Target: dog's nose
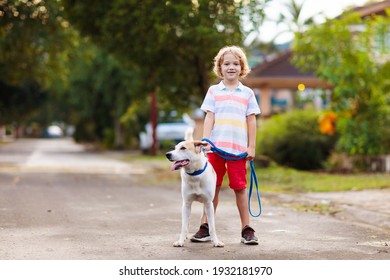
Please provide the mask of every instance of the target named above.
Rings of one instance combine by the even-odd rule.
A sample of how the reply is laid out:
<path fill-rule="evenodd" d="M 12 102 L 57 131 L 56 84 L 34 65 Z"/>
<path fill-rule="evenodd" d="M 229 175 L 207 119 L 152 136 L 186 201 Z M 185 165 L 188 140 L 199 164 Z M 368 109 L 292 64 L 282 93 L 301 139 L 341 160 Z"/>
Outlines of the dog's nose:
<path fill-rule="evenodd" d="M 169 151 L 167 154 L 166 152 L 166 156 L 168 160 L 171 160 L 172 155 Z"/>

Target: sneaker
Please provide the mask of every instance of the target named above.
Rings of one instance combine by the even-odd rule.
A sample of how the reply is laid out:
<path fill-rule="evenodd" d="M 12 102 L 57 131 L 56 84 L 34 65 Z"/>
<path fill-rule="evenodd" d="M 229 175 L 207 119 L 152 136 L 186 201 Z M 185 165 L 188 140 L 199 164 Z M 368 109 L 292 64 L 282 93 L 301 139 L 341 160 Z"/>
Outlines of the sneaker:
<path fill-rule="evenodd" d="M 249 245 L 258 245 L 258 240 L 254 233 L 255 232 L 254 229 L 247 225 L 247 226 L 244 227 L 241 233 L 242 236 L 241 241 L 243 243 Z"/>
<path fill-rule="evenodd" d="M 211 238 L 209 232 L 209 228 L 207 223 L 203 223 L 200 227 L 197 233 L 194 234 L 191 239 L 192 242 L 204 242 L 211 241 Z"/>

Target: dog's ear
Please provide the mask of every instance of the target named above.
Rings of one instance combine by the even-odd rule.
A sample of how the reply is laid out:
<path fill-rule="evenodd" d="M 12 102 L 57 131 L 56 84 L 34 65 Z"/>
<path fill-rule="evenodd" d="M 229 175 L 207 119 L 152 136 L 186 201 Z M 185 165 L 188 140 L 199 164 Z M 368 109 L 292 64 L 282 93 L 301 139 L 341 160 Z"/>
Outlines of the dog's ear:
<path fill-rule="evenodd" d="M 208 142 L 204 141 L 194 141 L 193 144 L 194 142 L 195 150 L 198 154 L 199 153 L 202 151 L 202 147 L 206 147 L 208 144 Z"/>

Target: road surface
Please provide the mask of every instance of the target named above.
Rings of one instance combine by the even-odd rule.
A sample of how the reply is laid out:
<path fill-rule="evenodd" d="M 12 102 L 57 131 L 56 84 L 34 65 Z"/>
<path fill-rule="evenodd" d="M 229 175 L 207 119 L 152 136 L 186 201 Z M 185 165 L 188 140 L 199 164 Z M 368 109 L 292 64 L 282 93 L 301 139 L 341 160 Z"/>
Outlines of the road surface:
<path fill-rule="evenodd" d="M 169 171 L 170 162 L 148 160 L 124 162 L 124 157 L 131 157 L 132 153 L 96 152 L 76 144 L 70 139 L 24 139 L 0 145 L 0 259 L 7 260 L 159 260 L 219 260 L 232 259 L 315 260 L 319 259 L 390 260 L 390 189 L 355 192 L 292 195 L 268 193 L 262 193 L 263 213 L 260 218 L 253 218 L 251 222 L 259 239 L 259 246 L 247 246 L 240 243 L 240 223 L 232 191 L 227 188 L 222 189 L 219 206 L 216 217 L 216 224 L 219 237 L 225 244 L 225 248 L 213 248 L 211 243 L 191 243 L 188 239 L 183 248 L 176 248 L 171 245 L 179 237 L 181 218 L 181 201 L 179 173 Z M 330 203 L 340 211 L 332 215 L 295 211 L 288 205 L 307 202 Z M 198 229 L 201 205 L 194 202 L 189 229 L 192 234 Z"/>

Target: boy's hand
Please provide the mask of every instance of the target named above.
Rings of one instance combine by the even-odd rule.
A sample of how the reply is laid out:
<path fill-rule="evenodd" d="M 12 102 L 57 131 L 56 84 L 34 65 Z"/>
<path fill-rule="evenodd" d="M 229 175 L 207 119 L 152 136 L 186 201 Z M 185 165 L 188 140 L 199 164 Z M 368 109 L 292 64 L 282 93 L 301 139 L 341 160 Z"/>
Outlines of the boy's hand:
<path fill-rule="evenodd" d="M 248 154 L 246 158 L 246 159 L 250 161 L 254 160 L 255 156 L 255 148 L 249 147 L 247 149 L 247 154 Z"/>
<path fill-rule="evenodd" d="M 210 143 L 209 143 L 205 141 L 201 142 L 203 143 L 203 150 L 207 152 L 211 150 L 211 147 Z"/>

